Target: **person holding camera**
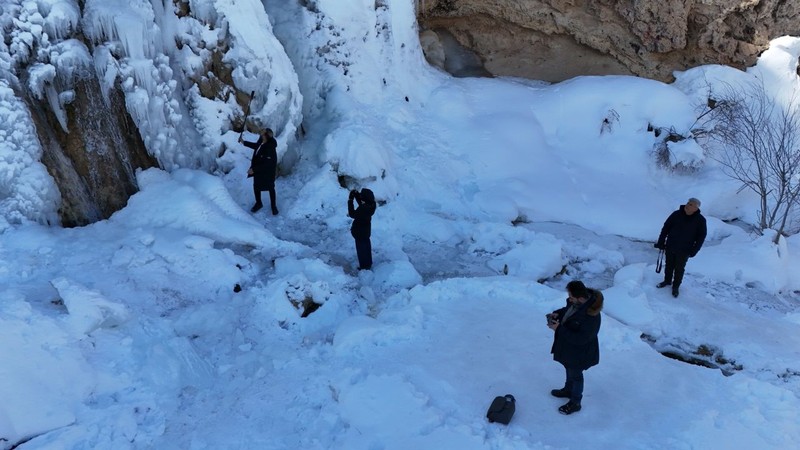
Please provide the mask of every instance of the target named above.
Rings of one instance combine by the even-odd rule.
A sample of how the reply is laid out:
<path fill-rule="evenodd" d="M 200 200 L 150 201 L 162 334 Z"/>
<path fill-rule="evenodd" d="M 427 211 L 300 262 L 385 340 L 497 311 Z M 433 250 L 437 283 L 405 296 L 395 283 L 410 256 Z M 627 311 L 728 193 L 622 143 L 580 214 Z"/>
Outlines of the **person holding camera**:
<path fill-rule="evenodd" d="M 700 200 L 691 197 L 684 206 L 683 204 L 667 218 L 663 226 L 657 242 L 654 247 L 665 251 L 665 261 L 664 280 L 656 286 L 661 288 L 672 285 L 672 297 L 678 297 L 685 269 L 688 259 L 696 256 L 703 244 L 707 234 L 706 218 L 700 213 Z"/>
<path fill-rule="evenodd" d="M 360 192 L 353 190 L 350 191 L 348 203 L 348 214 L 353 220 L 351 227 L 351 234 L 355 240 L 355 243 L 359 264 L 358 270 L 370 270 L 372 266 L 371 238 L 371 219 L 376 209 L 376 204 L 373 191 L 364 187 Z M 358 205 L 357 209 L 354 205 L 354 200 Z"/>
<path fill-rule="evenodd" d="M 272 214 L 277 215 L 278 213 L 275 188 L 275 179 L 277 167 L 277 143 L 273 136 L 273 132 L 270 128 L 266 128 L 261 134 L 259 138 L 256 142 L 243 141 L 242 136 L 239 136 L 238 142 L 254 150 L 251 160 L 251 165 L 247 172 L 248 176 L 253 178 L 253 187 L 255 199 L 255 203 L 251 209 L 251 212 L 256 212 L 263 207 L 261 196 L 262 191 L 269 191 Z"/>
<path fill-rule="evenodd" d="M 566 372 L 566 380 L 563 388 L 551 390 L 551 395 L 560 398 L 569 398 L 568 402 L 557 409 L 560 413 L 568 415 L 581 410 L 581 404 L 584 386 L 584 371 L 599 363 L 599 346 L 598 335 L 601 324 L 600 312 L 603 306 L 603 295 L 599 290 L 589 289 L 581 281 L 573 280 L 566 287 L 568 295 L 566 306 L 546 315 L 548 327 L 554 331 L 554 340 L 551 350 L 554 360 L 562 364 Z"/>

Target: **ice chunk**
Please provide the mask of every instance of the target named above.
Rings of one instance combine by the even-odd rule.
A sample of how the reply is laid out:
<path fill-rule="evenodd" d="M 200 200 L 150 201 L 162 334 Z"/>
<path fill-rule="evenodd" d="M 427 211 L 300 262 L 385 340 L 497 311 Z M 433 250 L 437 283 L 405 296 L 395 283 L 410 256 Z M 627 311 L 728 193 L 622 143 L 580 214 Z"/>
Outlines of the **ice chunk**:
<path fill-rule="evenodd" d="M 77 283 L 62 277 L 50 281 L 57 290 L 69 312 L 68 322 L 74 332 L 81 334 L 87 334 L 99 328 L 116 326 L 128 320 L 129 312 L 125 306 L 108 300 L 101 293 L 89 289 Z"/>
<path fill-rule="evenodd" d="M 56 75 L 56 68 L 50 64 L 45 64 L 37 63 L 30 66 L 28 70 L 28 88 L 37 98 L 42 99 L 44 95 L 45 85 L 52 83 Z"/>

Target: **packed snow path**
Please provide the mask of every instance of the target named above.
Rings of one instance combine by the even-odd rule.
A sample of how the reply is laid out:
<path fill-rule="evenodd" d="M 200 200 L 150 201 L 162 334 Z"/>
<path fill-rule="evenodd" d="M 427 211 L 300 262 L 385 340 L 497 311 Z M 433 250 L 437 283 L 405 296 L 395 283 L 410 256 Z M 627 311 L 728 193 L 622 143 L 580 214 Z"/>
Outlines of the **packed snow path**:
<path fill-rule="evenodd" d="M 554 411 L 562 403 L 549 396 L 549 390 L 562 382 L 562 370 L 549 356 L 550 335 L 544 325 L 540 308 L 530 301 L 540 291 L 535 281 L 488 273 L 484 260 L 475 259 L 422 274 L 432 281 L 412 290 L 413 294 L 375 292 L 386 297 L 375 299 L 376 311 L 344 321 L 333 336 L 293 336 L 269 346 L 270 366 L 245 377 L 238 363 L 236 375 L 221 375 L 227 393 L 199 393 L 190 406 L 199 409 L 184 426 L 200 441 L 237 448 L 260 445 L 267 439 L 277 448 L 380 448 L 384 449 L 431 448 L 531 449 L 544 447 L 583 448 L 587 436 L 571 432 L 576 426 L 603 434 L 597 448 L 697 448 L 723 448 L 746 441 L 757 445 L 793 442 L 798 436 L 759 436 L 769 422 L 785 423 L 797 419 L 795 410 L 768 407 L 765 398 L 778 402 L 780 391 L 754 385 L 745 377 L 726 378 L 719 372 L 666 359 L 640 340 L 639 332 L 613 320 L 604 321 L 602 365 L 587 372 L 586 408 L 569 421 Z M 706 326 L 708 318 L 748 306 L 724 295 L 709 298 L 702 283 L 690 282 L 679 301 L 664 292 L 645 286 L 655 322 L 650 325 L 668 337 L 672 334 L 692 339 L 682 331 Z M 483 415 L 492 396 L 513 393 L 518 399 L 518 413 L 508 428 L 487 424 Z M 705 337 L 724 350 L 739 327 L 766 326 L 773 311 L 767 307 L 744 323 L 733 321 L 720 330 L 708 329 Z M 321 259 L 327 251 L 352 265 L 355 250 L 319 229 L 313 229 Z M 265 215 L 257 215 L 278 237 L 287 238 L 291 230 L 309 226 L 285 218 Z M 607 236 L 608 242 L 635 260 L 648 254 L 647 244 Z M 432 245 L 415 245 L 419 261 L 445 261 L 433 255 L 451 255 L 454 250 Z M 572 226 L 548 224 L 541 226 L 578 240 L 599 240 Z M 745 363 L 745 370 L 773 383 L 798 387 L 797 380 L 782 379 Z M 608 294 L 608 316 L 627 321 L 630 312 L 614 308 L 615 295 Z M 743 421 L 741 430 L 715 433 L 716 423 Z M 233 425 L 254 431 L 238 436 L 222 435 Z M 222 405 L 217 413 L 203 417 L 201 411 L 213 404 Z M 358 274 L 362 289 L 370 287 L 371 274 Z M 601 273 L 583 277 L 589 282 L 608 279 L 610 274 Z M 750 298 L 751 305 L 769 305 L 770 298 Z M 769 336 L 761 342 L 747 345 L 775 347 Z M 739 403 L 752 404 L 751 410 L 739 411 Z M 548 283 L 563 284 L 566 280 L 558 278 Z M 449 276 L 432 280 L 443 271 Z M 763 362 L 754 354 L 755 364 Z"/>

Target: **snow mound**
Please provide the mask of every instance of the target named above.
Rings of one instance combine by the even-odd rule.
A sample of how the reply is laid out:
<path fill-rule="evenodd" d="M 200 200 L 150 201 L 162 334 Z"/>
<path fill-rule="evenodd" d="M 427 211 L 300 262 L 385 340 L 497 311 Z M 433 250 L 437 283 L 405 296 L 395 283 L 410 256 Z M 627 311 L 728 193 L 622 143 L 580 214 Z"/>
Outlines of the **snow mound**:
<path fill-rule="evenodd" d="M 91 290 L 79 284 L 62 277 L 50 281 L 58 292 L 69 313 L 67 320 L 69 327 L 76 333 L 76 337 L 90 333 L 98 328 L 118 326 L 129 319 L 130 313 L 124 305 L 110 301 L 97 291 Z"/>

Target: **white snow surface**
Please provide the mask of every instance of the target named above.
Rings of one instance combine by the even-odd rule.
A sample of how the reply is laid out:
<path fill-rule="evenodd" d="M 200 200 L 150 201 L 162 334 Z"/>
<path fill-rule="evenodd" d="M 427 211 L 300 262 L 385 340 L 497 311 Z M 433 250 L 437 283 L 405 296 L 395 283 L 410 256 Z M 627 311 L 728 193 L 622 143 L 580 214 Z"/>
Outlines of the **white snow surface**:
<path fill-rule="evenodd" d="M 281 156 L 295 158 L 292 170 L 277 179 L 279 215 L 249 212 L 253 194 L 246 173 L 249 154 L 229 131 L 216 136 L 231 148 L 220 161 L 226 175 L 176 166 L 138 172 L 139 192 L 110 219 L 81 228 L 64 229 L 45 225 L 57 206 L 54 187 L 26 188 L 52 182 L 41 163 L 35 133 L 7 82 L 0 88 L 0 132 L 0 334 L 0 448 L 35 449 L 675 449 L 780 449 L 800 447 L 800 238 L 750 232 L 758 201 L 723 176 L 692 139 L 671 147 L 671 162 L 694 171 L 671 170 L 657 165 L 653 150 L 658 142 L 648 125 L 688 135 L 710 83 L 742 83 L 767 75 L 777 96 L 793 92 L 800 39 L 780 37 L 748 72 L 708 65 L 678 74 L 673 85 L 631 77 L 583 77 L 552 85 L 513 79 L 455 79 L 427 66 L 420 52 L 411 0 L 268 1 L 260 11 L 252 1 L 192 0 L 195 20 L 227 25 L 239 41 L 228 55 L 243 86 L 268 76 L 256 61 L 271 60 L 271 85 L 288 87 L 270 93 L 297 107 L 285 123 L 299 124 L 301 98 L 306 135 L 296 143 L 281 134 Z M 561 402 L 548 392 L 563 385 L 563 368 L 550 357 L 551 335 L 543 315 L 563 305 L 565 283 L 578 278 L 605 293 L 599 365 L 587 371 L 582 412 L 566 417 L 556 412 Z M 689 263 L 679 299 L 656 287 L 654 242 L 666 217 L 690 197 L 700 197 L 710 231 L 704 248 Z M 346 210 L 347 189 L 372 188 L 380 203 L 373 220 L 374 270 L 358 271 Z M 110 2 L 86 1 L 87 9 L 134 6 L 166 35 L 197 26 L 157 15 L 153 2 Z M 487 423 L 485 413 L 493 397 L 511 393 L 517 398 L 517 411 L 509 426 Z M 127 58 L 172 52 L 163 36 L 144 35 L 146 46 L 126 30 Z M 38 21 L 59 30 L 74 22 L 73 2 L 50 2 L 59 16 Z M 693 365 L 663 356 L 659 351 L 705 357 L 723 370 Z M 97 19 L 94 38 L 119 29 L 123 15 Z M 260 33 L 264 43 L 284 50 L 238 47 Z M 283 113 L 266 102 L 254 107 L 266 116 Z M 205 104 L 225 115 L 224 103 Z"/>

